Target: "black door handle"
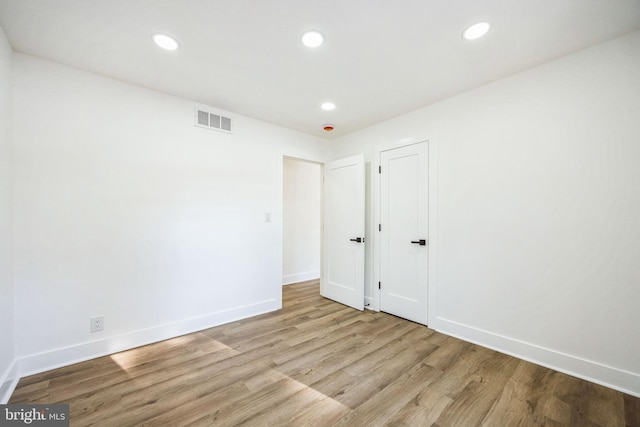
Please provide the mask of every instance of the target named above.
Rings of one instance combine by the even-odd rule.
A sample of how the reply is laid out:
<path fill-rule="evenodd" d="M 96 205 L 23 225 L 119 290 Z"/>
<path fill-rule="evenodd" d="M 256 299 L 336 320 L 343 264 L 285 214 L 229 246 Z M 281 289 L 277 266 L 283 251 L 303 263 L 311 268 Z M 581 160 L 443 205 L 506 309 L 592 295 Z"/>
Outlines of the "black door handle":
<path fill-rule="evenodd" d="M 417 241 L 411 241 L 412 244 L 418 244 L 422 246 L 425 246 L 426 245 L 426 241 L 425 239 L 421 239 Z"/>
<path fill-rule="evenodd" d="M 365 241 L 365 239 L 364 238 L 356 237 L 358 238 L 351 239 L 349 240 L 354 242 L 361 243 Z"/>

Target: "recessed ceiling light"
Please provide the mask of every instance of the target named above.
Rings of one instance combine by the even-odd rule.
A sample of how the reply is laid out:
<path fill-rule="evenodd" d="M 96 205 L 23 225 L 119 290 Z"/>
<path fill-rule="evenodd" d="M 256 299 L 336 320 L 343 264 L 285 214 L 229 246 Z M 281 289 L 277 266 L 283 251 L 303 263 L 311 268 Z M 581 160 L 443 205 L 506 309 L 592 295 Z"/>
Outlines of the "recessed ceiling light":
<path fill-rule="evenodd" d="M 324 36 L 320 32 L 316 31 L 308 31 L 303 34 L 302 39 L 303 44 L 308 47 L 314 48 L 320 46 L 324 41 Z"/>
<path fill-rule="evenodd" d="M 471 25 L 463 32 L 463 37 L 468 40 L 472 40 L 477 39 L 483 36 L 488 32 L 490 28 L 490 24 L 486 22 L 482 22 Z"/>
<path fill-rule="evenodd" d="M 173 38 L 164 34 L 158 34 L 153 34 L 153 39 L 156 44 L 160 47 L 167 50 L 176 50 L 179 46 L 178 42 Z"/>
<path fill-rule="evenodd" d="M 337 106 L 333 103 L 329 102 L 326 102 L 321 105 L 321 107 L 322 109 L 328 111 L 334 110 L 336 107 Z"/>

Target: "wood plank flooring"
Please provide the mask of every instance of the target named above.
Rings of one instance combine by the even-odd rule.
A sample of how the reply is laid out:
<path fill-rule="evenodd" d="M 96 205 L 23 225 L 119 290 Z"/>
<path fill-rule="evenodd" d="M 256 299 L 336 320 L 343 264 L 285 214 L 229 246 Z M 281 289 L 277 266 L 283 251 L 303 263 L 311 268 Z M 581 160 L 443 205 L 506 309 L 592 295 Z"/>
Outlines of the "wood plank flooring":
<path fill-rule="evenodd" d="M 359 312 L 319 296 L 318 282 L 285 286 L 282 310 L 24 378 L 19 382 L 10 403 L 70 403 L 72 426 L 484 426 L 640 426 L 640 399 L 438 333 L 426 327 L 382 313 Z"/>

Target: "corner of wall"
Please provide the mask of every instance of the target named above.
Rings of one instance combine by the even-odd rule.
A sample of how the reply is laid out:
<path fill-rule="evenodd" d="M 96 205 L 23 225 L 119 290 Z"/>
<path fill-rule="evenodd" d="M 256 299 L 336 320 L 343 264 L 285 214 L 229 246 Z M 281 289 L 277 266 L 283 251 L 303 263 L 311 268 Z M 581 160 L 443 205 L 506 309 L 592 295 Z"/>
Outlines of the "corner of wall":
<path fill-rule="evenodd" d="M 2 345 L 0 352 L 0 403 L 5 403 L 9 398 L 18 380 L 17 369 L 17 362 L 15 358 L 15 284 L 13 268 L 14 259 L 13 238 L 13 189 L 12 140 L 11 131 L 13 119 L 13 51 L 2 28 L 0 27 L 0 130 L 0 184 L 0 325 L 0 341 Z"/>
<path fill-rule="evenodd" d="M 18 361 L 14 359 L 0 380 L 0 404 L 6 404 L 9 400 L 19 380 L 18 370 L 19 371 Z"/>

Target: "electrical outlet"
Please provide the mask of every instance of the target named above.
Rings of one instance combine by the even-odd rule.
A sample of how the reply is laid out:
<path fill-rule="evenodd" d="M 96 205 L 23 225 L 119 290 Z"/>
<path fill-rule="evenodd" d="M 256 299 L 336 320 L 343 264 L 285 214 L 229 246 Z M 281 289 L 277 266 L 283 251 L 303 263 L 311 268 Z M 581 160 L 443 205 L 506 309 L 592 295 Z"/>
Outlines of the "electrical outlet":
<path fill-rule="evenodd" d="M 103 331 L 104 327 L 104 316 L 99 316 L 95 317 L 90 318 L 90 332 L 96 332 Z"/>

